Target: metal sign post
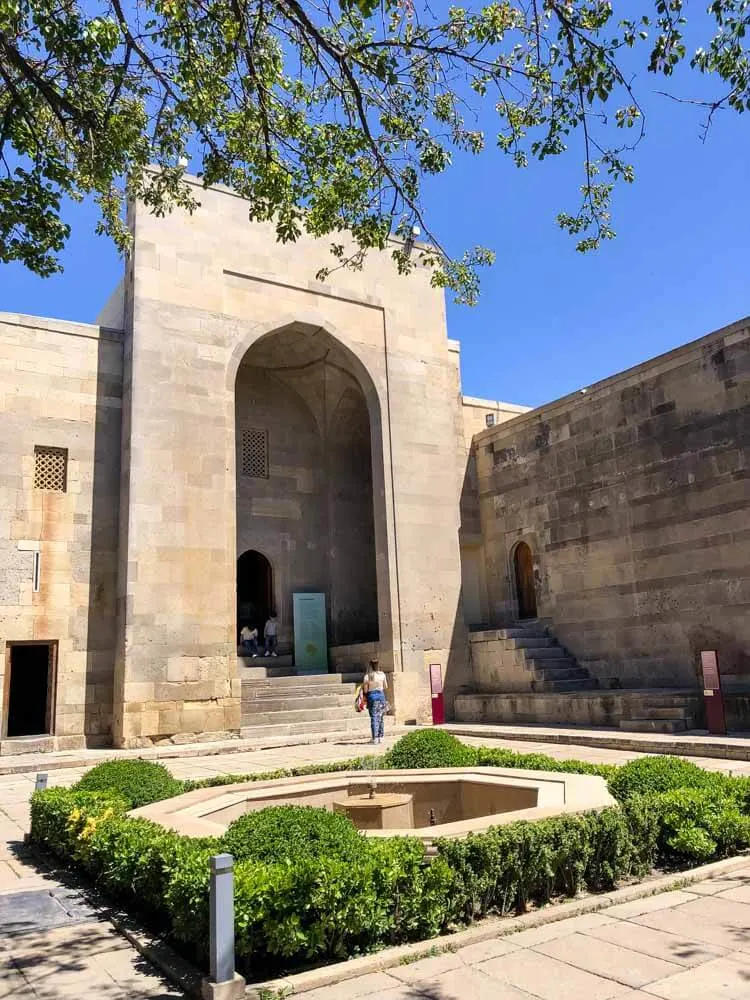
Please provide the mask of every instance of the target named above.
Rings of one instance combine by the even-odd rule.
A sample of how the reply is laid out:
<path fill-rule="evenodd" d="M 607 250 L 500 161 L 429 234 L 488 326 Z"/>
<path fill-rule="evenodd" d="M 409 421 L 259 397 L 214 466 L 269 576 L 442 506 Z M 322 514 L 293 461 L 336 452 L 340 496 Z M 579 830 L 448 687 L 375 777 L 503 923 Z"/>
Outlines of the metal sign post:
<path fill-rule="evenodd" d="M 235 972 L 234 942 L 235 938 L 233 856 L 225 853 L 214 855 L 210 859 L 209 908 L 209 943 L 210 977 L 202 979 L 201 992 L 202 1000 L 241 1000 L 245 992 L 245 979 Z"/>
<path fill-rule="evenodd" d="M 708 733 L 719 735 L 726 735 L 726 728 L 724 706 L 717 652 L 713 651 L 701 651 L 701 661 L 703 681 L 703 691 Z"/>
<path fill-rule="evenodd" d="M 443 724 L 445 720 L 442 669 L 440 664 L 430 664 L 429 669 L 430 675 L 432 718 L 433 725 L 439 725 Z"/>

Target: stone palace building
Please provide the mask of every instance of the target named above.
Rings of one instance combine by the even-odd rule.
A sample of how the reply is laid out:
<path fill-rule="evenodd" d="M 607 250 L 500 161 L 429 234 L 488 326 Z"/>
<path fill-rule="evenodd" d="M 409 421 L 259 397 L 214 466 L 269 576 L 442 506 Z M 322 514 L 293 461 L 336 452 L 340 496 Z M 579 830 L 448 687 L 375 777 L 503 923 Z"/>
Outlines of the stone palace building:
<path fill-rule="evenodd" d="M 730 726 L 750 725 L 750 415 L 750 321 L 735 325 L 538 410 L 461 396 L 458 344 L 447 336 L 444 302 L 424 269 L 399 278 L 388 253 L 370 255 L 363 272 L 335 271 L 324 284 L 313 279 L 328 253 L 326 240 L 276 244 L 270 227 L 248 223 L 244 202 L 226 190 L 208 190 L 196 214 L 157 219 L 137 205 L 129 212 L 136 245 L 122 281 L 95 326 L 0 312 L 0 642 L 0 752 L 99 745 L 134 746 L 222 737 L 253 729 L 268 735 L 336 731 L 355 722 L 349 683 L 374 654 L 391 676 L 392 711 L 401 722 L 430 718 L 431 680 L 442 679 L 448 715 L 463 720 L 562 721 L 661 729 L 702 723 L 700 651 L 717 650 Z M 310 649 L 296 599 L 320 594 L 327 675 L 295 676 Z M 276 661 L 238 656 L 239 626 L 262 624 L 277 612 L 280 656 Z"/>

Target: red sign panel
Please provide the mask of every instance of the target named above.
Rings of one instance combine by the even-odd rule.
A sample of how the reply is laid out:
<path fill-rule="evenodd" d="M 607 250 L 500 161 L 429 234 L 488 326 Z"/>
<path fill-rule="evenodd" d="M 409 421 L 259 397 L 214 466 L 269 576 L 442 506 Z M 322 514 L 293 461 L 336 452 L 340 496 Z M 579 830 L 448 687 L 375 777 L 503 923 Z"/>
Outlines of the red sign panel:
<path fill-rule="evenodd" d="M 430 664 L 429 668 L 430 674 L 430 678 L 431 692 L 433 697 L 443 693 L 442 669 L 440 664 Z"/>
<path fill-rule="evenodd" d="M 720 684 L 718 662 L 716 651 L 701 651 L 701 660 L 703 676 L 703 685 L 704 689 L 719 690 Z"/>
<path fill-rule="evenodd" d="M 703 677 L 704 699 L 707 726 L 709 733 L 722 735 L 726 733 L 726 725 L 717 654 L 715 650 L 701 651 L 701 661 Z"/>
<path fill-rule="evenodd" d="M 442 669 L 440 664 L 430 664 L 429 666 L 431 693 L 432 720 L 434 725 L 443 725 L 445 718 L 443 688 Z"/>

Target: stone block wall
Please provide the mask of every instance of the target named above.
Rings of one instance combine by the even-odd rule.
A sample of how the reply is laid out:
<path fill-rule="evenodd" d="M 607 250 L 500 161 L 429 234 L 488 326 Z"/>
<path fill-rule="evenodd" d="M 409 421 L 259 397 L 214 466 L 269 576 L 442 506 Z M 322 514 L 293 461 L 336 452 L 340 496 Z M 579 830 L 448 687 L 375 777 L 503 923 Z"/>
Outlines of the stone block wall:
<path fill-rule="evenodd" d="M 523 413 L 528 412 L 528 407 L 472 397 L 462 396 L 460 408 L 461 430 L 459 441 L 460 476 L 461 486 L 459 507 L 463 605 L 465 619 L 468 625 L 478 625 L 489 622 L 488 597 L 478 491 L 477 457 L 472 445 L 474 436 L 486 429 L 488 425 L 497 426 Z"/>
<path fill-rule="evenodd" d="M 750 321 L 745 320 L 624 373 L 477 435 L 474 440 L 490 611 L 494 624 L 505 623 L 517 614 L 512 553 L 515 543 L 524 539 L 532 548 L 539 615 L 549 622 L 559 640 L 607 687 L 698 687 L 700 649 L 717 649 L 727 689 L 750 688 L 750 363 Z"/>
<path fill-rule="evenodd" d="M 0 690 L 6 689 L 7 643 L 35 641 L 57 643 L 57 675 L 52 726 L 54 745 L 64 748 L 111 741 L 115 625 L 115 593 L 122 379 L 122 334 L 95 326 L 0 313 L 0 451 L 3 457 L 0 486 Z M 34 488 L 35 446 L 67 449 L 67 482 L 64 492 Z M 34 592 L 32 578 L 34 552 L 40 559 L 39 590 Z"/>

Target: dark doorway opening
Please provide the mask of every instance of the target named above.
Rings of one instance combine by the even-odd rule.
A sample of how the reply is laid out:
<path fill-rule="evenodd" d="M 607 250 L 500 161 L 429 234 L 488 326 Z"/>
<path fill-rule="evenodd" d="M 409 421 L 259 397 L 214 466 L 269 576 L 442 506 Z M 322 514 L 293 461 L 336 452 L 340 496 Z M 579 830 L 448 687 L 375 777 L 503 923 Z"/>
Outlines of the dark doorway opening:
<path fill-rule="evenodd" d="M 263 636 L 263 627 L 273 606 L 273 585 L 271 564 L 265 556 L 254 550 L 248 550 L 239 557 L 237 567 L 237 637 L 239 642 L 239 632 L 245 624 L 258 628 L 259 636 Z"/>
<path fill-rule="evenodd" d="M 54 701 L 55 645 L 51 643 L 9 643 L 8 648 L 8 675 L 6 683 L 5 737 L 52 735 Z"/>
<path fill-rule="evenodd" d="M 524 542 L 520 542 L 516 547 L 514 553 L 514 563 L 519 619 L 537 618 L 537 609 L 536 592 L 534 582 L 533 559 L 530 547 Z"/>

